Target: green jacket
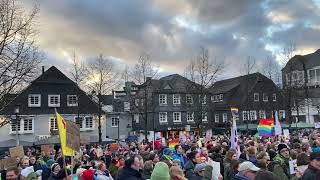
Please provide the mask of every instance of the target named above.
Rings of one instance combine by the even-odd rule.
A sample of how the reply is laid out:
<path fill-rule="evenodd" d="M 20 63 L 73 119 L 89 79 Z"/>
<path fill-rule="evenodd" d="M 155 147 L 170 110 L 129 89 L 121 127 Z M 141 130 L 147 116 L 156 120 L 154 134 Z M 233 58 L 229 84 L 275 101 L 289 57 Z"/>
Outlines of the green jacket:
<path fill-rule="evenodd" d="M 289 180 L 294 176 L 290 174 L 289 165 L 290 157 L 289 159 L 285 158 L 282 156 L 278 154 L 273 160 L 273 172 L 276 176 L 277 177 L 282 180 Z"/>

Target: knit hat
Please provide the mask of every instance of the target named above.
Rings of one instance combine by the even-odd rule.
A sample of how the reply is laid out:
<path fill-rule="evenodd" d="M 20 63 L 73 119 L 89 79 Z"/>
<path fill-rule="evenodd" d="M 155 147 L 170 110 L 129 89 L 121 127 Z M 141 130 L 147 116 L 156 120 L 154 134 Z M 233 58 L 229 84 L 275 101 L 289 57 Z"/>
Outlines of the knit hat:
<path fill-rule="evenodd" d="M 202 163 L 200 164 L 196 164 L 195 168 L 194 169 L 195 172 L 200 172 L 205 170 L 205 167 L 208 165 L 206 163 Z"/>
<path fill-rule="evenodd" d="M 153 171 L 151 175 L 151 179 L 149 180 L 170 180 L 169 169 L 168 165 L 166 163 L 162 162 L 158 162 L 155 166 Z"/>
<path fill-rule="evenodd" d="M 320 152 L 312 152 L 310 155 L 310 159 L 311 161 L 316 159 L 320 158 Z"/>
<path fill-rule="evenodd" d="M 53 172 L 55 168 L 55 167 L 59 165 L 58 163 L 53 163 L 51 166 L 51 171 Z"/>
<path fill-rule="evenodd" d="M 94 178 L 94 171 L 91 169 L 87 169 L 89 170 L 84 170 L 81 175 L 81 177 L 85 180 L 93 180 Z"/>
<path fill-rule="evenodd" d="M 289 147 L 285 144 L 282 143 L 278 144 L 277 149 L 279 153 L 280 153 L 282 149 L 287 148 L 289 151 Z"/>

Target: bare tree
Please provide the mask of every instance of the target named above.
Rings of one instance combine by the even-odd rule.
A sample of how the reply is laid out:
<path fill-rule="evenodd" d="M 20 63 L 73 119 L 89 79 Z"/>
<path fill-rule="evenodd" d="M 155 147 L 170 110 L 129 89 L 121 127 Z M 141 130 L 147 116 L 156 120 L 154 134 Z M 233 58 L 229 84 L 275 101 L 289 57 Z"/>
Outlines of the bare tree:
<path fill-rule="evenodd" d="M 76 55 L 76 54 L 75 50 L 72 54 L 72 69 L 70 73 L 71 73 L 72 80 L 80 87 L 83 85 L 86 78 L 86 72 L 87 70 L 84 63 L 79 60 Z"/>
<path fill-rule="evenodd" d="M 248 56 L 244 64 L 243 63 L 242 71 L 244 75 L 248 75 L 256 71 L 257 69 L 256 59 L 254 57 L 250 56 Z"/>
<path fill-rule="evenodd" d="M 119 73 L 118 73 L 114 64 L 111 60 L 104 58 L 102 54 L 93 61 L 88 64 L 88 72 L 87 76 L 88 88 L 97 95 L 98 99 L 99 110 L 98 119 L 98 123 L 99 143 L 103 142 L 102 141 L 101 123 L 102 107 L 102 95 L 110 93 L 113 89 L 119 85 Z"/>
<path fill-rule="evenodd" d="M 150 60 L 150 55 L 149 55 L 146 53 L 141 53 L 140 57 L 139 57 L 138 61 L 135 65 L 133 70 L 131 70 L 131 76 L 133 79 L 133 81 L 139 84 L 142 84 L 146 82 L 147 77 L 154 78 L 152 79 L 157 78 L 159 66 L 153 63 L 151 59 Z"/>
<path fill-rule="evenodd" d="M 225 66 L 223 62 L 219 62 L 216 58 L 211 59 L 209 53 L 208 49 L 204 47 L 200 47 L 200 49 L 195 59 L 191 60 L 189 64 L 186 68 L 184 74 L 186 78 L 187 78 L 196 84 L 197 92 L 198 97 L 195 98 L 199 100 L 194 107 L 194 114 L 195 118 L 194 118 L 196 126 L 200 129 L 200 136 L 202 128 L 201 129 L 202 122 L 207 116 L 207 97 L 208 93 L 207 89 L 211 87 L 222 72 Z M 193 88 L 188 88 L 191 89 Z"/>
<path fill-rule="evenodd" d="M 14 0 L 2 0 L 0 3 L 0 103 L 0 110 L 5 106 L 4 99 L 5 95 L 17 91 L 27 82 L 34 78 L 36 68 L 38 67 L 41 57 L 37 47 L 35 44 L 34 37 L 36 33 L 34 26 L 35 18 L 39 11 L 38 6 L 34 6 L 29 15 L 28 13 L 18 5 L 18 1 Z"/>

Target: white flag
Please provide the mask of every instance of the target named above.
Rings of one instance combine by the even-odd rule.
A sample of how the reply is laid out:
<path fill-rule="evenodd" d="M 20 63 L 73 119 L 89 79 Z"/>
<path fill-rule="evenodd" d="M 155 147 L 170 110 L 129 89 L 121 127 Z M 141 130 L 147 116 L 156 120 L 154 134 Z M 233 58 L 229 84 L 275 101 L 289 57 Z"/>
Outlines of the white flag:
<path fill-rule="evenodd" d="M 281 135 L 282 134 L 282 130 L 281 125 L 278 118 L 278 113 L 276 110 L 275 115 L 275 135 Z"/>

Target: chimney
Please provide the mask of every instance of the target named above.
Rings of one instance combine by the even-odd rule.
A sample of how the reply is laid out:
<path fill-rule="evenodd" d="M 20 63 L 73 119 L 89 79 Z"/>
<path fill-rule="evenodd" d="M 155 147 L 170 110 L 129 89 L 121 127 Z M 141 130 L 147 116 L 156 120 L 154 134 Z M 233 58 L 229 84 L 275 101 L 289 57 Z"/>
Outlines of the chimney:
<path fill-rule="evenodd" d="M 42 66 L 42 75 L 45 71 L 44 66 Z"/>

